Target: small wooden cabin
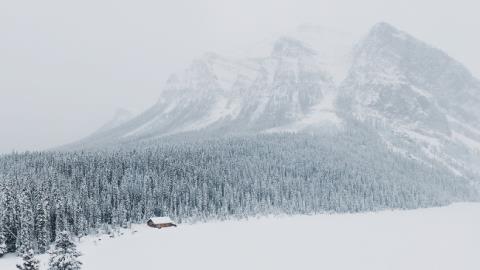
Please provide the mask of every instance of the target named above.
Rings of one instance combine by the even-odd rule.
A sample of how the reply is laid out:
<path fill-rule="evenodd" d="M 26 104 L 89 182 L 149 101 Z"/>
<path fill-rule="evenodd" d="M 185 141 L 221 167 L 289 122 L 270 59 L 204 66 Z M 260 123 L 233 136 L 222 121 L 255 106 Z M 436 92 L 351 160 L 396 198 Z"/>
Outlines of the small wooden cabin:
<path fill-rule="evenodd" d="M 173 221 L 168 217 L 151 217 L 147 222 L 147 224 L 149 227 L 156 228 L 160 229 L 166 227 L 177 227 L 177 225 L 173 223 Z"/>

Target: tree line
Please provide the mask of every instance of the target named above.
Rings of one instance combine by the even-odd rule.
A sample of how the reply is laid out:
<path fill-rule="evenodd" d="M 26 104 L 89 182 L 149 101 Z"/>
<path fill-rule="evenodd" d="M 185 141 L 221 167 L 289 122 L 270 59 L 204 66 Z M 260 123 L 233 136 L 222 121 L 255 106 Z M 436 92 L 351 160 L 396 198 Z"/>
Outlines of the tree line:
<path fill-rule="evenodd" d="M 50 245 L 64 230 L 80 236 L 112 227 L 127 227 L 132 223 L 142 223 L 154 216 L 168 216 L 180 223 L 243 217 L 268 214 L 306 214 L 332 212 L 356 212 L 398 208 L 403 209 L 443 205 L 453 202 L 478 200 L 479 196 L 468 179 L 454 175 L 447 170 L 434 164 L 424 164 L 388 150 L 379 139 L 356 131 L 320 136 L 304 134 L 284 134 L 245 136 L 162 142 L 131 146 L 83 151 L 57 151 L 14 153 L 0 157 L 0 254 L 11 252 L 24 253 L 31 249 L 40 253 L 47 251 Z"/>

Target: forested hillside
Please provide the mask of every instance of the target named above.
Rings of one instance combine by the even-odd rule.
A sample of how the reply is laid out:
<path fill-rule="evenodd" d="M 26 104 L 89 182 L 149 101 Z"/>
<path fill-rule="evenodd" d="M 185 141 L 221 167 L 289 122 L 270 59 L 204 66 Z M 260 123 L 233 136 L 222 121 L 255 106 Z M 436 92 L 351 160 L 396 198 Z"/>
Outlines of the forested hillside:
<path fill-rule="evenodd" d="M 42 253 L 59 232 L 66 229 L 76 235 L 84 235 L 100 229 L 128 225 L 133 222 L 144 222 L 153 215 L 167 215 L 180 222 L 281 213 L 357 212 L 394 208 L 405 209 L 441 205 L 453 202 L 478 200 L 479 195 L 468 179 L 453 175 L 450 171 L 439 166 L 424 164 L 389 151 L 377 137 L 348 131 L 328 135 L 282 134 L 183 140 L 149 142 L 148 147 L 139 145 L 87 151 L 14 153 L 0 157 L 0 240 L 4 241 L 9 251 L 21 251 L 31 247 Z"/>

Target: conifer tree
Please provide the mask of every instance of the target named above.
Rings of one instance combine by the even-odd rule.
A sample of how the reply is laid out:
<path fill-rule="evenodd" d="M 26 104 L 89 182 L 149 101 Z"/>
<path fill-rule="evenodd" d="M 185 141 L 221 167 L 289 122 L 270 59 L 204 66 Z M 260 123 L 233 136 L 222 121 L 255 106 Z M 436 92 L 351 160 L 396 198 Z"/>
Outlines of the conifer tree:
<path fill-rule="evenodd" d="M 41 253 L 45 253 L 48 249 L 48 247 L 50 243 L 50 238 L 48 224 L 48 218 L 46 208 L 46 201 L 41 201 L 37 206 L 37 211 L 36 216 L 37 220 L 36 225 L 37 239 L 38 251 Z"/>
<path fill-rule="evenodd" d="M 76 250 L 76 246 L 72 240 L 71 241 L 70 234 L 66 231 L 62 231 L 58 236 L 57 240 L 55 241 L 54 250 L 50 252 L 49 270 L 77 270 L 81 269 L 82 263 L 77 258 L 82 255 Z"/>
<path fill-rule="evenodd" d="M 1 205 L 0 211 L 2 211 L 2 219 L 0 222 L 1 227 L 0 230 L 3 235 L 5 239 L 5 243 L 7 252 L 13 252 L 16 250 L 17 234 L 18 230 L 17 221 L 17 215 L 16 198 L 12 189 L 5 189 L 5 199 L 2 206 Z"/>
<path fill-rule="evenodd" d="M 39 260 L 34 257 L 34 253 L 32 249 L 30 249 L 24 253 L 22 257 L 23 263 L 20 265 L 17 264 L 17 268 L 20 270 L 39 270 Z"/>
<path fill-rule="evenodd" d="M 34 229 L 33 211 L 29 202 L 26 193 L 25 189 L 20 195 L 19 201 L 20 213 L 20 225 L 19 232 L 16 245 L 18 254 L 22 254 L 26 252 L 30 249 L 33 249 L 35 245 L 32 236 Z"/>
<path fill-rule="evenodd" d="M 1 257 L 8 252 L 6 241 L 6 238 L 4 232 L 0 230 L 0 257 Z"/>

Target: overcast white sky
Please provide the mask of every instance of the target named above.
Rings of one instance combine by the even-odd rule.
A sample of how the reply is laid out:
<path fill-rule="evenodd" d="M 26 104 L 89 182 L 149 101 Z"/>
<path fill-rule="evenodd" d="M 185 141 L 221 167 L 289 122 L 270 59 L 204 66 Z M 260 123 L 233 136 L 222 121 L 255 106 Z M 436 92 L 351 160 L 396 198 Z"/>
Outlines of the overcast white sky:
<path fill-rule="evenodd" d="M 91 133 L 112 117 L 117 108 L 128 108 L 139 112 L 156 102 L 166 77 L 206 51 L 232 51 L 239 50 L 274 34 L 285 32 L 303 23 L 311 23 L 361 33 L 366 32 L 375 22 L 386 21 L 445 51 L 468 66 L 476 76 L 480 76 L 480 17 L 478 13 L 480 6 L 476 0 L 361 0 L 199 0 L 154 1 L 140 0 L 95 0 L 67 1 L 63 0 L 21 1 L 2 0 L 0 4 L 0 154 L 14 150 L 43 149 L 77 140 Z"/>

